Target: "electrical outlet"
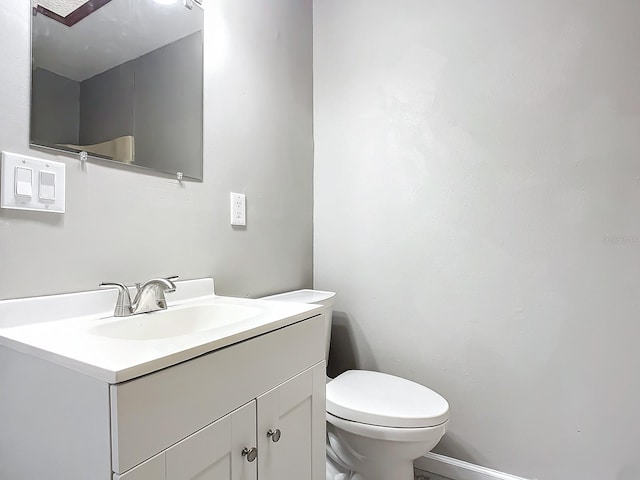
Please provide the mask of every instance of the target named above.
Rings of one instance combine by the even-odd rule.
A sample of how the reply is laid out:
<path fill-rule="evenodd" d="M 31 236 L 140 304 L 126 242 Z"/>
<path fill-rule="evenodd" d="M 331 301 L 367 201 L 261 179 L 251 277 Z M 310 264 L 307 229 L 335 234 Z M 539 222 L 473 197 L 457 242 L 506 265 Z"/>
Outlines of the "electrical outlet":
<path fill-rule="evenodd" d="M 231 215 L 231 225 L 242 226 L 246 226 L 246 196 L 243 194 L 233 193 L 233 191 L 230 195 Z"/>

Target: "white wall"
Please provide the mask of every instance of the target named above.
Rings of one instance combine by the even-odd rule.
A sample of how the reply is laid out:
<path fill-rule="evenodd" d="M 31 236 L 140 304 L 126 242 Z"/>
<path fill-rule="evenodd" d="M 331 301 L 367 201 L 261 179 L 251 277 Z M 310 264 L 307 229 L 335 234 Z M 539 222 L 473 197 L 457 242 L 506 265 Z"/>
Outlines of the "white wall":
<path fill-rule="evenodd" d="M 499 470 L 547 480 L 609 479 L 628 480 L 640 478 L 640 317 L 640 2 L 621 0 L 543 0 L 539 2 L 386 0 L 317 0 L 314 7 L 315 197 L 315 287 L 338 291 L 338 319 L 351 325 L 358 366 L 398 374 L 433 387 L 451 401 L 451 429 L 436 451 Z"/>
<path fill-rule="evenodd" d="M 312 66 L 311 0 L 272 0 L 267 5 L 261 0 L 217 0 L 206 5 L 204 183 L 179 183 L 175 180 L 92 162 L 83 172 L 79 161 L 66 157 L 55 157 L 29 149 L 30 55 L 30 8 L 27 1 L 0 3 L 0 150 L 33 155 L 64 161 L 67 166 L 67 213 L 62 217 L 0 210 L 0 299 L 96 288 L 99 282 L 107 280 L 134 282 L 160 275 L 180 274 L 184 279 L 215 275 L 218 293 L 248 297 L 310 285 L 312 277 Z M 229 224 L 229 191 L 247 193 L 248 228 L 234 230 Z"/>

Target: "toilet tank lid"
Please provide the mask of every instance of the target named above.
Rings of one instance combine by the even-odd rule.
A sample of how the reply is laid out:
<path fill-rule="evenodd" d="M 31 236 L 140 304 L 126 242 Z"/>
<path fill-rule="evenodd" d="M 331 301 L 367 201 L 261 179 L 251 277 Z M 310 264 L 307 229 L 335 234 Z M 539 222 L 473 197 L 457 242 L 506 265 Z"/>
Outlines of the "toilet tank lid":
<path fill-rule="evenodd" d="M 403 378 L 377 372 L 352 370 L 345 372 L 327 384 L 326 391 L 327 412 L 337 417 L 355 422 L 388 427 L 407 428 L 420 428 L 440 425 L 449 419 L 449 406 L 447 401 L 437 393 L 424 386 Z"/>
<path fill-rule="evenodd" d="M 336 294 L 335 292 L 315 290 L 311 289 L 302 289 L 278 294 L 265 297 L 261 300 L 270 300 L 287 302 L 291 302 L 313 304 L 318 304 L 328 306 L 333 304 L 333 301 Z"/>

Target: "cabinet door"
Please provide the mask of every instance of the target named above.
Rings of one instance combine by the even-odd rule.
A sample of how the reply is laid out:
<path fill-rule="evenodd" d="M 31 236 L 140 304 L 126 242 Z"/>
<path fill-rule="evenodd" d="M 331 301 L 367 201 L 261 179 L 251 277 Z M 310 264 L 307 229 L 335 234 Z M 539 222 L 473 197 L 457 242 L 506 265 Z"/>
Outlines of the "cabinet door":
<path fill-rule="evenodd" d="M 256 421 L 256 404 L 254 400 L 180 442 L 166 451 L 166 480 L 257 480 L 257 461 L 249 462 L 247 456 L 242 455 L 243 449 L 256 447 L 255 429 Z"/>
<path fill-rule="evenodd" d="M 296 376 L 258 398 L 258 426 L 257 431 L 258 439 L 260 480 L 281 480 L 285 479 L 306 480 L 322 480 L 326 479 L 325 468 L 325 362 L 321 363 Z"/>

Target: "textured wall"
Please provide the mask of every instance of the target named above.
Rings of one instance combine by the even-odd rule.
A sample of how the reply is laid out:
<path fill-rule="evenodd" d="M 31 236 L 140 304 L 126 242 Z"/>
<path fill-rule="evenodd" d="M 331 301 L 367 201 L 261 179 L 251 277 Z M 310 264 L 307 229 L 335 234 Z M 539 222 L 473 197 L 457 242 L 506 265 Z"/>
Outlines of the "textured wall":
<path fill-rule="evenodd" d="M 640 478 L 640 391 L 639 312 L 640 302 L 640 114 L 640 2 L 595 0 L 537 1 L 316 0 L 314 8 L 315 184 L 315 287 L 337 291 L 337 319 L 351 329 L 358 365 L 404 376 L 435 388 L 451 402 L 451 428 L 438 448 L 440 453 L 528 477 L 550 480 L 632 480 Z"/>
<path fill-rule="evenodd" d="M 0 299 L 95 288 L 101 280 L 139 281 L 158 275 L 180 274 L 184 279 L 215 275 L 218 293 L 250 297 L 310 285 L 312 272 L 312 63 L 311 0 L 271 0 L 267 7 L 262 0 L 222 1 L 207 4 L 205 35 L 204 183 L 179 183 L 175 180 L 93 162 L 83 170 L 78 160 L 67 157 L 55 157 L 29 149 L 30 28 L 31 13 L 27 2 L 1 2 L 0 7 L 0 149 L 64 161 L 67 166 L 67 214 L 60 216 L 0 210 Z M 247 193 L 247 229 L 233 229 L 229 224 L 229 191 Z"/>

